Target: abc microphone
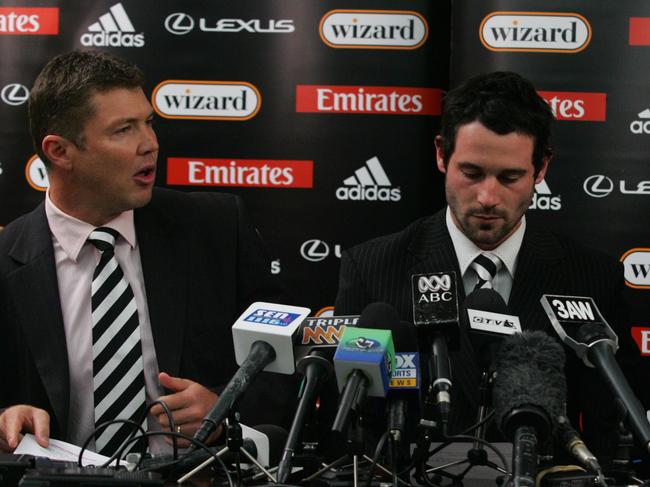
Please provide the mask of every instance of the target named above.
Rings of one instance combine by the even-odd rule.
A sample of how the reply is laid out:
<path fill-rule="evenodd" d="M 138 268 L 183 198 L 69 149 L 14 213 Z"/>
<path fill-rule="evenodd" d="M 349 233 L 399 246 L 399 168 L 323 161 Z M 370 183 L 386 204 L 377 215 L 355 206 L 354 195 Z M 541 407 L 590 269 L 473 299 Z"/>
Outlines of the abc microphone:
<path fill-rule="evenodd" d="M 550 320 L 552 325 L 564 343 L 575 351 L 587 366 L 596 368 L 610 389 L 626 408 L 629 425 L 637 439 L 647 451 L 650 451 L 650 428 L 645 411 L 639 400 L 635 395 L 616 361 L 614 355 L 618 347 L 618 338 L 601 314 L 592 298 L 587 297 L 552 295 L 543 295 L 540 301 Z"/>
<path fill-rule="evenodd" d="M 209 413 L 204 419 L 201 426 L 194 435 L 195 440 L 204 443 L 210 435 L 228 415 L 235 403 L 248 387 L 254 378 L 263 370 L 285 374 L 293 374 L 295 370 L 293 347 L 293 334 L 310 311 L 308 308 L 262 302 L 255 302 L 238 318 L 232 328 L 236 362 L 240 367 L 222 392 Z"/>
<path fill-rule="evenodd" d="M 433 401 L 436 406 L 440 420 L 440 425 L 443 436 L 447 435 L 447 424 L 450 411 L 452 380 L 448 349 L 458 349 L 459 343 L 459 319 L 457 285 L 455 271 L 448 272 L 412 275 L 413 318 L 420 337 L 428 343 L 431 348 L 429 368 L 432 381 L 429 387 L 429 393 L 434 395 Z"/>
<path fill-rule="evenodd" d="M 391 330 L 399 326 L 400 321 L 396 310 L 390 305 L 383 303 L 370 303 L 361 313 L 357 327 L 347 327 L 342 335 L 334 357 L 334 365 L 337 382 L 341 396 L 338 410 L 331 431 L 342 433 L 346 428 L 350 412 L 361 405 L 366 396 L 377 397 L 386 397 L 392 370 L 395 366 L 395 353 Z"/>
<path fill-rule="evenodd" d="M 544 441 L 550 436 L 555 418 L 563 415 L 566 399 L 566 381 L 563 370 L 565 359 L 564 352 L 558 343 L 543 332 L 534 331 L 515 334 L 504 339 L 497 361 L 497 373 L 493 391 L 493 400 L 497 424 L 506 437 L 513 442 L 513 474 L 515 487 L 534 487 L 537 470 L 537 445 L 539 441 Z"/>

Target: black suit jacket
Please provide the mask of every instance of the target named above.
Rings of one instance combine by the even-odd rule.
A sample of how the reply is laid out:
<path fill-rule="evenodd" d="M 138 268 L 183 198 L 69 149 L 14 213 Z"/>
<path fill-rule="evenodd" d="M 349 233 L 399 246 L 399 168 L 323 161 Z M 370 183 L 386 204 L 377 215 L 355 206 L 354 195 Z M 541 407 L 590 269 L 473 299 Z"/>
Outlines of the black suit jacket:
<path fill-rule="evenodd" d="M 213 193 L 185 193 L 155 188 L 151 202 L 133 213 L 139 246 L 152 331 L 159 370 L 217 389 L 227 383 L 236 369 L 230 328 L 236 319 L 250 303 L 259 300 L 282 302 L 283 291 L 278 281 L 270 272 L 270 261 L 259 236 L 248 220 L 239 198 L 232 195 Z M 11 223 L 0 234 L 0 407 L 23 403 L 43 408 L 51 414 L 52 436 L 66 440 L 70 390 L 67 353 L 51 236 L 43 203 L 34 210 Z M 287 400 L 296 396 L 286 381 L 270 374 L 262 380 L 258 380 L 242 405 L 242 420 L 249 424 L 273 422 L 286 423 Z"/>
<path fill-rule="evenodd" d="M 508 307 L 510 313 L 519 316 L 523 329 L 545 331 L 556 336 L 540 303 L 540 298 L 544 293 L 593 297 L 601 312 L 621 339 L 621 346 L 630 357 L 636 354 L 624 315 L 623 289 L 624 285 L 622 266 L 609 256 L 587 249 L 570 240 L 538 228 L 529 217 L 518 260 Z M 403 320 L 413 321 L 411 275 L 420 273 L 454 271 L 459 278 L 459 304 L 465 299 L 457 258 L 445 221 L 445 209 L 434 215 L 418 220 L 401 232 L 377 238 L 342 253 L 338 295 L 336 299 L 336 315 L 360 313 L 367 304 L 378 301 L 387 302 L 396 307 Z M 480 371 L 466 330 L 460 329 L 460 350 L 451 353 L 453 382 L 450 432 L 458 433 L 475 422 L 478 403 L 478 391 Z M 576 425 L 578 412 L 585 412 L 584 422 L 591 421 L 596 435 L 601 436 L 603 424 L 612 412 L 593 407 L 602 404 L 612 405 L 611 397 L 595 372 L 586 368 L 571 351 L 567 350 L 568 407 L 570 416 Z"/>

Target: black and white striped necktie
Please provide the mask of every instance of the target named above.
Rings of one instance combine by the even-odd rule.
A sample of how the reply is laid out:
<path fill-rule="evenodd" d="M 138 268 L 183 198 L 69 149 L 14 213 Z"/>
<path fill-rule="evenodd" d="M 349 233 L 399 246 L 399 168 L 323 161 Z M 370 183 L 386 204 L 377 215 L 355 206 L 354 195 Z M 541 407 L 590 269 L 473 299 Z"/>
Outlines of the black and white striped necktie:
<path fill-rule="evenodd" d="M 493 289 L 492 281 L 502 265 L 502 262 L 500 258 L 494 254 L 489 252 L 485 252 L 478 255 L 469 266 L 477 273 L 478 280 L 474 288 L 474 290 L 481 288 Z"/>
<path fill-rule="evenodd" d="M 120 267 L 114 253 L 115 242 L 119 234 L 113 229 L 102 227 L 94 230 L 87 239 L 101 252 L 100 260 L 93 274 L 91 303 L 92 319 L 93 382 L 95 425 L 117 419 L 128 419 L 137 422 L 141 421 L 146 405 L 145 386 L 139 321 L 136 303 L 133 292 Z M 106 455 L 113 455 L 135 428 L 132 424 L 116 423 L 103 430 L 96 438 L 96 452 Z M 146 417 L 141 425 L 146 429 Z"/>

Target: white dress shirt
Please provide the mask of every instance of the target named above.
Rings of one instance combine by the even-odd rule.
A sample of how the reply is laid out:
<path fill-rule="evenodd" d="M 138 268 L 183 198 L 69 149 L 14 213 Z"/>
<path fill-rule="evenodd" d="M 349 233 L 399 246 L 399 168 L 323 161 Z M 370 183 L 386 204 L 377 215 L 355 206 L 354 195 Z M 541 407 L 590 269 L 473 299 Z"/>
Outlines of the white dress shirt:
<path fill-rule="evenodd" d="M 499 257 L 503 263 L 492 282 L 493 289 L 501 295 L 507 304 L 511 293 L 518 256 L 525 232 L 526 223 L 524 214 L 518 229 L 496 248 L 489 251 Z M 474 244 L 455 224 L 451 215 L 451 210 L 447 206 L 446 215 L 446 224 L 455 249 L 466 295 L 472 292 L 478 280 L 478 274 L 469 266 L 477 256 L 484 251 Z"/>
<path fill-rule="evenodd" d="M 100 252 L 86 240 L 95 227 L 65 213 L 54 205 L 47 192 L 45 202 L 46 214 L 52 237 L 61 308 L 66 338 L 70 384 L 70 404 L 68 416 L 67 435 L 72 443 L 81 445 L 95 429 L 94 415 L 91 301 L 91 286 L 94 270 L 100 258 Z M 115 255 L 132 290 L 136 301 L 139 318 L 147 404 L 164 394 L 158 380 L 158 368 L 151 327 L 142 268 L 134 224 L 133 210 L 123 213 L 104 225 L 120 233 L 115 246 Z M 150 448 L 153 453 L 158 453 L 167 449 L 161 436 L 151 438 Z M 160 424 L 149 414 L 148 422 L 149 430 L 160 430 Z M 94 440 L 90 445 L 94 448 Z"/>

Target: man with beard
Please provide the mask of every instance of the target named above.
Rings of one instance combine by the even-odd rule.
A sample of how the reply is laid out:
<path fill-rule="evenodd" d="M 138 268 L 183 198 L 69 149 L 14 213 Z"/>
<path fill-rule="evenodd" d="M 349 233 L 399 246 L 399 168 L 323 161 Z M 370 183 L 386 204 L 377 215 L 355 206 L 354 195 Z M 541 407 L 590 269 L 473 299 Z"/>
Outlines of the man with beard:
<path fill-rule="evenodd" d="M 540 303 L 542 294 L 591 296 L 621 339 L 622 348 L 632 346 L 628 326 L 623 316 L 622 293 L 624 286 L 622 266 L 612 258 L 584 247 L 564 237 L 537 227 L 525 217 L 537 184 L 543 180 L 553 155 L 549 143 L 553 113 L 529 81 L 510 71 L 477 75 L 445 96 L 440 134 L 435 138 L 437 167 L 445 176 L 447 208 L 413 223 L 401 232 L 375 239 L 345 251 L 342 256 L 336 315 L 359 313 L 367 303 L 382 301 L 394 305 L 403 319 L 413 322 L 411 276 L 416 274 L 454 271 L 458 279 L 458 302 L 462 304 L 466 296 L 478 287 L 489 287 L 497 291 L 508 305 L 509 313 L 519 316 L 523 330 L 542 330 L 555 335 Z M 451 353 L 453 381 L 448 434 L 458 434 L 475 422 L 481 373 L 466 330 L 460 329 L 460 349 Z M 584 425 L 597 424 L 599 429 L 606 415 L 593 406 L 604 403 L 603 394 L 607 388 L 572 353 L 567 355 L 568 413 L 575 426 L 581 412 Z"/>

